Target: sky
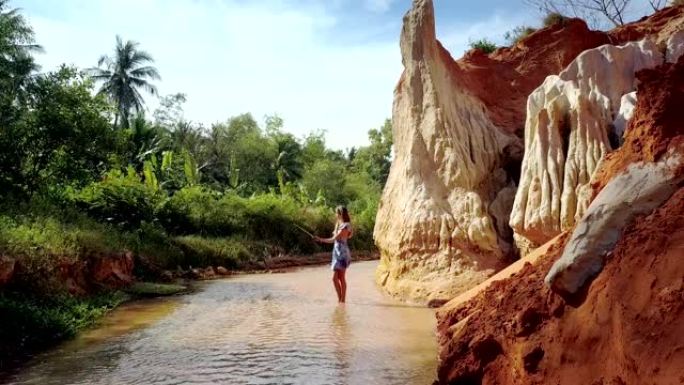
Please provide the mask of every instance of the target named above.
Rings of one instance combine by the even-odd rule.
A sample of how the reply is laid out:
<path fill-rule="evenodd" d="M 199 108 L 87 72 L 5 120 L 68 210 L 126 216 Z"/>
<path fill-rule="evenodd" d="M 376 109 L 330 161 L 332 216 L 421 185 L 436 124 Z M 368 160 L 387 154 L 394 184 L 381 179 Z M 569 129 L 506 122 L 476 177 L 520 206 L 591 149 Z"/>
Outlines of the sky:
<path fill-rule="evenodd" d="M 186 93 L 185 119 L 208 126 L 248 111 L 260 122 L 268 115 L 276 114 L 285 120 L 285 130 L 302 137 L 315 130 L 325 130 L 328 145 L 338 150 L 368 144 L 367 130 L 381 126 L 386 118 L 390 118 L 394 87 L 402 71 L 399 43 L 402 17 L 412 4 L 409 0 L 13 0 L 9 6 L 21 8 L 34 29 L 37 41 L 46 50 L 36 58 L 43 71 L 54 70 L 64 63 L 83 68 L 95 66 L 99 56 L 112 53 L 117 33 L 125 40 L 134 40 L 153 56 L 163 80 L 156 84 L 161 95 Z M 502 43 L 505 32 L 520 24 L 537 25 L 540 18 L 538 13 L 520 0 L 435 0 L 438 37 L 455 57 L 460 57 L 471 41 L 484 37 Z M 145 96 L 150 117 L 159 102 L 154 97 Z"/>

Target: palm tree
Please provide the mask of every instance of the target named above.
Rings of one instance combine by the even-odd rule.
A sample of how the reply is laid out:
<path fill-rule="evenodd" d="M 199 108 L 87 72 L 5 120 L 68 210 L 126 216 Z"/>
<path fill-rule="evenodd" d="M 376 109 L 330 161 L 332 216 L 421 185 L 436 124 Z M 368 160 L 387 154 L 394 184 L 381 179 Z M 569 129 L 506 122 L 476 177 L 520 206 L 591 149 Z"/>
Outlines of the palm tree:
<path fill-rule="evenodd" d="M 33 30 L 24 17 L 19 13 L 20 9 L 8 9 L 8 0 L 0 0 L 0 86 L 3 99 L 11 101 L 16 94 L 25 84 L 31 73 L 36 71 L 40 68 L 34 61 L 32 54 L 36 52 L 42 52 L 42 46 L 35 44 Z"/>
<path fill-rule="evenodd" d="M 115 119 L 115 126 L 120 121 L 123 127 L 128 127 L 131 109 L 138 113 L 144 111 L 144 99 L 138 90 L 142 89 L 154 96 L 158 95 L 157 88 L 148 81 L 151 80 L 160 80 L 161 78 L 156 68 L 148 64 L 155 62 L 149 53 L 138 49 L 139 43 L 132 41 L 123 42 L 120 36 L 117 36 L 114 56 L 103 55 L 98 61 L 98 67 L 90 69 L 91 76 L 97 81 L 104 82 L 99 92 L 107 95 L 115 105 L 117 112 Z"/>
<path fill-rule="evenodd" d="M 41 51 L 41 47 L 35 43 L 33 30 L 19 10 L 9 8 L 9 0 L 0 0 L 0 171 L 0 191 L 23 191 L 26 185 L 26 172 L 24 168 L 27 157 L 25 150 L 30 145 L 26 138 L 30 137 L 25 124 L 18 123 L 22 120 L 29 95 L 26 89 L 33 73 L 39 69 L 32 56 L 34 52 Z"/>

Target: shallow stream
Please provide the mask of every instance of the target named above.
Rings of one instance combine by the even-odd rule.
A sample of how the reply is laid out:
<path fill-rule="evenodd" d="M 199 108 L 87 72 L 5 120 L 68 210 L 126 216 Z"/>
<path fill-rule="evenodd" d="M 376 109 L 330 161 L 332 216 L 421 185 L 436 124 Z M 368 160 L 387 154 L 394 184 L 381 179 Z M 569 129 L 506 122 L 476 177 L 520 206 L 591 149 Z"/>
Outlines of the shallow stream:
<path fill-rule="evenodd" d="M 360 262 L 352 265 L 348 272 L 348 304 L 337 305 L 328 267 L 309 268 L 283 274 L 249 275 L 203 283 L 199 292 L 175 298 L 137 302 L 125 305 L 114 311 L 97 327 L 47 353 L 38 356 L 11 380 L 11 384 L 61 385 L 78 384 L 98 385 L 149 384 L 155 385 L 196 384 L 430 384 L 435 374 L 437 349 L 434 336 L 434 312 L 429 309 L 409 306 L 383 296 L 373 284 L 373 271 L 378 262 Z"/>

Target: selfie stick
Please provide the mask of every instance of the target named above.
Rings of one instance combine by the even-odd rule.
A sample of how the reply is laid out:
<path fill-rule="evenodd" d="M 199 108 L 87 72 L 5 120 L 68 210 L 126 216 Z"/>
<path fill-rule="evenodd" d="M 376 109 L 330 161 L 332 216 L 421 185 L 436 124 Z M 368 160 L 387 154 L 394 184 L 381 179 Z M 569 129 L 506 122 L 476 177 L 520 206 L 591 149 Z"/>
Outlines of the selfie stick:
<path fill-rule="evenodd" d="M 311 237 L 311 238 L 315 238 L 315 236 L 309 232 L 307 230 L 296 224 L 294 224 L 294 226 Z"/>

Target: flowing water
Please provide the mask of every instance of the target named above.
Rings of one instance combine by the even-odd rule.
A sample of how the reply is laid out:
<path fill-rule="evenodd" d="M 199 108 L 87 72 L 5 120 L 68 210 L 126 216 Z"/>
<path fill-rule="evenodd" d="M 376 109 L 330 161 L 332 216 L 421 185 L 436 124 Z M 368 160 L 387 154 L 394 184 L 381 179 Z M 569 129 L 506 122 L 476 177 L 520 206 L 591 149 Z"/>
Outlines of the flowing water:
<path fill-rule="evenodd" d="M 11 384 L 65 385 L 70 384 L 153 384 L 426 384 L 430 384 L 435 374 L 437 348 L 433 332 L 435 324 L 433 311 L 396 302 L 383 296 L 373 284 L 374 262 L 361 262 L 352 265 L 348 272 L 348 304 L 337 306 L 329 268 L 321 267 L 298 270 L 290 273 L 253 275 L 208 282 L 197 293 L 175 298 L 131 303 L 114 311 L 97 327 L 52 351 L 39 356 L 11 380 Z"/>

